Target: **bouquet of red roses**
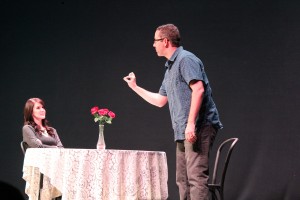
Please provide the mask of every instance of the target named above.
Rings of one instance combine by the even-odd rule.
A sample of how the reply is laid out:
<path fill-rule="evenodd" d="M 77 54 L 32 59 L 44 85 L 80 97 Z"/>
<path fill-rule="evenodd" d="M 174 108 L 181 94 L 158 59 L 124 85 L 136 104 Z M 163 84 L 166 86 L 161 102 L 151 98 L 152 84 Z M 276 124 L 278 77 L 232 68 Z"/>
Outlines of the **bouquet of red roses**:
<path fill-rule="evenodd" d="M 112 119 L 116 117 L 115 113 L 105 108 L 100 110 L 98 106 L 94 106 L 96 107 L 91 108 L 91 113 L 94 117 L 94 121 L 97 122 L 99 122 L 99 125 L 104 125 L 105 123 L 112 124 Z"/>

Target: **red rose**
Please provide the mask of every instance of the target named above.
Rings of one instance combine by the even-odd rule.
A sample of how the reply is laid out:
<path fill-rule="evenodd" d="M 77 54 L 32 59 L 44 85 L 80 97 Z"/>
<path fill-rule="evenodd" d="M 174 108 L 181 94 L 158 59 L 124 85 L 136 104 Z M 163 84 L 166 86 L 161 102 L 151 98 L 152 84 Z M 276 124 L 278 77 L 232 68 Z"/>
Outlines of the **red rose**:
<path fill-rule="evenodd" d="M 115 118 L 115 113 L 114 113 L 111 111 L 109 111 L 108 114 L 109 117 L 114 118 Z"/>
<path fill-rule="evenodd" d="M 109 111 L 108 109 L 100 109 L 99 111 L 98 109 L 98 114 L 102 116 L 106 115 Z"/>
<path fill-rule="evenodd" d="M 99 108 L 96 106 L 91 109 L 91 114 L 93 115 L 98 112 Z"/>

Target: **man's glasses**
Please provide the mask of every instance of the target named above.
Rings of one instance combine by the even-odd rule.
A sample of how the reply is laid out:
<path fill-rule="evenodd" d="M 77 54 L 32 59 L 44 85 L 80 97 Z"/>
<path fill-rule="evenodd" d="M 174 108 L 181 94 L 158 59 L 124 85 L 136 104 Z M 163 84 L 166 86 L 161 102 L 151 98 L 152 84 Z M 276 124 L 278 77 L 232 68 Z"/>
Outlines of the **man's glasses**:
<path fill-rule="evenodd" d="M 154 39 L 154 42 L 161 41 L 165 39 L 166 38 L 162 38 L 158 39 Z"/>

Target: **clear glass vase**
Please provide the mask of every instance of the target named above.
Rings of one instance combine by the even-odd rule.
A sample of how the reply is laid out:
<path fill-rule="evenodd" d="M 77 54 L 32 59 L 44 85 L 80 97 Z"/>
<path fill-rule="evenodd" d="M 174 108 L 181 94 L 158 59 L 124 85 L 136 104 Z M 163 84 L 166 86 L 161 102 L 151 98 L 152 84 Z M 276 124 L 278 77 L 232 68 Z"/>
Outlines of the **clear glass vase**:
<path fill-rule="evenodd" d="M 104 125 L 99 125 L 99 136 L 97 144 L 97 149 L 105 149 L 106 147 L 105 141 L 104 138 Z"/>

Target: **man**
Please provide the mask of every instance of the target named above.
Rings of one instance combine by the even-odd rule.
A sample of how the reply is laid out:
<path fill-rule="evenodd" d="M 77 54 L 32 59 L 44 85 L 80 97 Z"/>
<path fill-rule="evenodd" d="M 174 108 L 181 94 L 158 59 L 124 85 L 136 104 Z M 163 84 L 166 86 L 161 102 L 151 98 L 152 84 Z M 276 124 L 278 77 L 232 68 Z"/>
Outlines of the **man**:
<path fill-rule="evenodd" d="M 180 45 L 180 34 L 178 28 L 172 24 L 167 24 L 158 27 L 155 33 L 153 46 L 156 51 L 158 56 L 164 56 L 167 60 L 165 65 L 166 70 L 163 82 L 158 93 L 154 93 L 146 90 L 140 87 L 136 84 L 136 78 L 133 72 L 124 78 L 130 88 L 145 100 L 151 104 L 160 107 L 165 106 L 168 101 L 176 145 L 176 180 L 179 190 L 180 200 L 184 200 L 188 199 L 195 200 L 208 200 L 208 189 L 207 185 L 209 176 L 208 172 L 209 164 L 208 157 L 210 148 L 216 135 L 217 131 L 223 127 L 219 119 L 219 115 L 215 104 L 212 98 L 212 92 L 201 60 L 191 53 L 185 50 Z"/>

